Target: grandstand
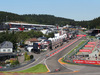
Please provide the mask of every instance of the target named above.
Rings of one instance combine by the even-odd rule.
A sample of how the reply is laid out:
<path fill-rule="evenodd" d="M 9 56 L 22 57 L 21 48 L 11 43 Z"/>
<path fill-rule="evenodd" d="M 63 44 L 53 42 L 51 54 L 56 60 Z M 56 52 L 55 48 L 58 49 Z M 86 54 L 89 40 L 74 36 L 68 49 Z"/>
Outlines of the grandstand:
<path fill-rule="evenodd" d="M 9 22 L 5 22 L 4 26 L 5 25 L 8 25 L 10 29 L 11 28 L 18 28 L 22 27 L 26 28 L 39 27 L 56 27 L 53 25 L 47 25 L 39 24 L 35 24 L 23 23 L 19 23 Z"/>

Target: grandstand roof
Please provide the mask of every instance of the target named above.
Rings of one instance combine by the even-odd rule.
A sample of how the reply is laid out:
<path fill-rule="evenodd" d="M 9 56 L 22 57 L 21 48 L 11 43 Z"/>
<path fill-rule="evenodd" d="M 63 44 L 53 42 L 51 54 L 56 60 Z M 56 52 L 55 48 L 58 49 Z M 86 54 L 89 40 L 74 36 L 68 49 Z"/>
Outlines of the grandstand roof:
<path fill-rule="evenodd" d="M 35 24 L 25 23 L 21 23 L 9 22 L 5 22 L 6 26 L 8 24 L 21 25 L 25 25 L 38 26 L 44 26 L 55 27 L 54 25 L 49 25 L 39 24 Z"/>

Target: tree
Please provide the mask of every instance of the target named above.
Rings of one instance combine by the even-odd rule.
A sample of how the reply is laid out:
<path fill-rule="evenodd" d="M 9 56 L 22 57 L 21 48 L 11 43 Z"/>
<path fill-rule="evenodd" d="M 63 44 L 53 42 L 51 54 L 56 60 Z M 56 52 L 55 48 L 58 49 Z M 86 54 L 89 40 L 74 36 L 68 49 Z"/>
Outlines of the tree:
<path fill-rule="evenodd" d="M 32 55 L 30 55 L 30 59 L 33 59 L 35 57 Z"/>
<path fill-rule="evenodd" d="M 29 61 L 30 60 L 30 56 L 28 54 L 26 57 L 26 61 Z"/>
<path fill-rule="evenodd" d="M 19 61 L 15 59 L 10 59 L 11 66 L 15 66 L 19 64 Z"/>
<path fill-rule="evenodd" d="M 27 53 L 26 51 L 24 55 L 25 61 L 29 61 L 30 59 L 30 57 Z"/>
<path fill-rule="evenodd" d="M 50 38 L 50 37 L 53 38 L 54 36 L 54 32 L 50 33 L 48 35 L 44 35 L 45 37 Z"/>
<path fill-rule="evenodd" d="M 27 60 L 27 55 L 28 55 L 26 51 L 24 55 L 25 61 Z"/>

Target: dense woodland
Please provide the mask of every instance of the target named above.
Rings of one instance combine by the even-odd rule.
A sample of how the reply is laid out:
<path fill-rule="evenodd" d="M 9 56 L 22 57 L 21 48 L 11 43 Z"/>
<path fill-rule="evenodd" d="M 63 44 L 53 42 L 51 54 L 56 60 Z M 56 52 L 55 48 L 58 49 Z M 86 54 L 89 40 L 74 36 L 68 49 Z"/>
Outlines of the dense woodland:
<path fill-rule="evenodd" d="M 44 24 L 55 25 L 59 24 L 57 25 L 64 25 L 69 24 L 74 22 L 74 20 L 62 18 L 53 16 L 54 15 L 42 15 L 30 14 L 20 15 L 6 12 L 0 12 L 0 23 L 4 22 L 8 21 L 6 22 L 11 21 L 18 21 L 27 23 L 40 24 Z"/>
<path fill-rule="evenodd" d="M 100 28 L 100 17 L 94 19 L 89 21 L 75 21 L 71 19 L 68 19 L 60 17 L 56 17 L 52 15 L 46 15 L 40 14 L 42 15 L 38 14 L 40 15 L 34 14 L 28 14 L 20 15 L 12 13 L 6 12 L 1 11 L 0 14 L 0 23 L 4 22 L 8 22 L 13 21 L 11 22 L 16 21 L 18 21 L 27 23 L 40 24 L 56 25 L 63 26 L 67 24 L 73 25 L 76 26 L 80 26 L 85 27 L 90 29 L 91 28 Z"/>

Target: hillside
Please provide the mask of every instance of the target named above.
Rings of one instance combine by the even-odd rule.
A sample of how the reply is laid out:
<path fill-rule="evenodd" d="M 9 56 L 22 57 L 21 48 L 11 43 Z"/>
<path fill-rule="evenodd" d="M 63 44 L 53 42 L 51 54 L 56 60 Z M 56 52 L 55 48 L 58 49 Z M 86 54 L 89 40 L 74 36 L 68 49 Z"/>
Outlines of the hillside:
<path fill-rule="evenodd" d="M 76 24 L 77 25 L 91 29 L 92 28 L 97 28 L 98 29 L 99 28 L 100 30 L 100 17 L 94 19 L 93 20 L 87 21 L 81 21 L 75 22 Z"/>
<path fill-rule="evenodd" d="M 0 24 L 1 22 L 12 21 L 18 21 L 30 23 L 39 24 L 45 24 L 54 25 L 58 24 L 59 25 L 63 25 L 70 24 L 74 22 L 74 20 L 62 18 L 60 17 L 56 17 L 52 15 L 44 15 L 40 14 L 42 15 L 30 14 L 20 15 L 7 12 L 2 12 L 1 10 L 0 15 Z"/>
<path fill-rule="evenodd" d="M 68 19 L 60 17 L 56 17 L 53 15 L 48 15 L 40 14 L 42 15 L 38 14 L 40 15 L 34 14 L 28 14 L 20 15 L 12 13 L 0 11 L 0 23 L 5 22 L 15 21 L 26 22 L 24 23 L 28 22 L 26 23 L 40 24 L 45 24 L 54 25 L 58 25 L 62 26 L 68 24 L 73 25 L 80 26 L 88 28 L 100 28 L 100 17 L 94 19 L 89 21 L 75 21 L 71 19 Z"/>

